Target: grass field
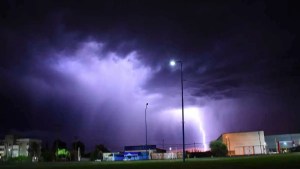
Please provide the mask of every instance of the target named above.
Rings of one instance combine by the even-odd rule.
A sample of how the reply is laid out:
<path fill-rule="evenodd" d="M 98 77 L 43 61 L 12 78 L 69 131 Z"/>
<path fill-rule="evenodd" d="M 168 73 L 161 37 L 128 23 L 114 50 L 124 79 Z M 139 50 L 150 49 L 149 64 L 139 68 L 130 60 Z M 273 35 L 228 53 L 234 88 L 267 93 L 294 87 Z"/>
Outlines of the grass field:
<path fill-rule="evenodd" d="M 39 163 L 31 164 L 33 163 L 15 164 L 0 164 L 0 169 L 82 169 L 146 169 L 184 169 L 182 168 L 191 169 L 255 169 L 286 169 L 284 168 L 293 169 L 300 169 L 300 153 L 291 153 L 293 154 L 269 155 L 260 156 L 238 157 L 214 158 L 187 159 L 186 163 L 182 163 L 182 160 L 174 160 L 152 161 L 138 161 L 116 162 L 59 162 Z"/>

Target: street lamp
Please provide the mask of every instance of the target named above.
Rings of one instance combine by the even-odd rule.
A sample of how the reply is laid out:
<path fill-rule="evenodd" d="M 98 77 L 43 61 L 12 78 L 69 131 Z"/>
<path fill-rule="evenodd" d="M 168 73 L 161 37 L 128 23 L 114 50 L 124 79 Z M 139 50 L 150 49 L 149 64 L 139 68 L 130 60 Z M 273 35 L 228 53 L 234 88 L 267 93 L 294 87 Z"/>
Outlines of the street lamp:
<path fill-rule="evenodd" d="M 148 160 L 149 158 L 148 150 L 147 143 L 147 118 L 146 120 L 147 115 L 146 117 L 148 103 L 146 103 L 145 112 L 145 129 L 146 133 L 145 131 L 146 137 L 146 147 L 145 145 L 146 152 L 148 155 Z"/>
<path fill-rule="evenodd" d="M 183 72 L 182 68 L 183 66 L 183 62 L 181 61 L 177 61 L 171 60 L 170 63 L 171 66 L 175 66 L 177 64 L 175 63 L 180 63 L 181 73 L 181 88 L 182 104 L 182 131 L 183 147 L 183 162 L 185 162 L 185 139 L 184 124 L 184 105 L 183 90 Z"/>
<path fill-rule="evenodd" d="M 175 66 L 176 64 L 177 63 L 173 60 L 171 60 L 170 63 L 171 66 Z"/>
<path fill-rule="evenodd" d="M 147 146 L 147 121 L 146 117 L 148 117 L 146 115 L 148 103 L 146 103 L 145 112 L 145 129 L 146 133 L 145 131 L 146 135 L 146 146 Z M 147 147 L 146 147 L 146 148 L 147 148 Z"/>

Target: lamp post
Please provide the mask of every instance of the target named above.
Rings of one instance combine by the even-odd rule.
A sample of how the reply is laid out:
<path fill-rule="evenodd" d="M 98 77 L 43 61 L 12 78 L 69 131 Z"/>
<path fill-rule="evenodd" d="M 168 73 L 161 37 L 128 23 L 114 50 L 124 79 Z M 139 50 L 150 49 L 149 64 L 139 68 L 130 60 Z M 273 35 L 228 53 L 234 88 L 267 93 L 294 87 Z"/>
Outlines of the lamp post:
<path fill-rule="evenodd" d="M 146 146 L 147 146 L 147 121 L 146 117 L 148 117 L 146 115 L 148 103 L 146 103 L 145 112 L 145 129 L 146 133 L 145 131 L 146 136 L 145 134 L 146 138 Z M 147 148 L 147 147 L 146 147 L 146 148 Z"/>
<path fill-rule="evenodd" d="M 146 138 L 145 137 L 146 141 L 146 147 L 145 145 L 146 152 L 148 155 L 148 160 L 149 158 L 148 150 L 147 143 L 147 117 L 146 119 L 147 116 L 146 115 L 148 103 L 146 103 L 145 112 L 145 132 L 146 130 L 145 134 Z"/>
<path fill-rule="evenodd" d="M 182 68 L 183 66 L 183 62 L 181 61 L 176 61 L 172 60 L 171 62 L 170 60 L 170 65 L 173 66 L 177 65 L 176 64 L 176 63 L 180 63 L 181 77 L 181 88 L 182 104 L 182 133 L 183 145 L 182 149 L 183 147 L 183 162 L 185 162 L 185 138 L 184 123 L 184 105 L 183 90 L 183 72 Z"/>

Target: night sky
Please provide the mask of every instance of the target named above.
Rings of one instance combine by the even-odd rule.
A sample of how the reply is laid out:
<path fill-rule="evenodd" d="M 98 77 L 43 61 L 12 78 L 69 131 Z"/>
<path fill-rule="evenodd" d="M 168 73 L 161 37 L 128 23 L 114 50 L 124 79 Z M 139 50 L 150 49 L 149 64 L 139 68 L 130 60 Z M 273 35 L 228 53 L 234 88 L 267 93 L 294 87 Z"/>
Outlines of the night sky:
<path fill-rule="evenodd" d="M 148 131 L 148 144 L 175 144 L 182 144 L 181 125 L 181 105 L 180 66 L 171 67 L 168 62 L 172 59 L 183 61 L 186 143 L 203 143 L 198 146 L 207 148 L 210 141 L 217 138 L 221 133 L 258 130 L 264 130 L 265 134 L 300 133 L 299 121 L 300 117 L 300 61 L 299 56 L 300 38 L 299 7 L 295 1 L 250 1 L 242 0 L 185 2 L 163 1 L 33 1 L 29 0 L 19 1 L 1 0 L 0 6 L 0 136 L 13 132 L 28 137 L 41 138 L 45 142 L 60 138 L 70 144 L 77 137 L 86 144 L 87 149 L 92 149 L 95 144 L 104 144 L 111 150 L 122 150 L 124 145 L 145 145 L 145 127 L 144 120 L 145 104 L 149 103 L 147 111 Z"/>

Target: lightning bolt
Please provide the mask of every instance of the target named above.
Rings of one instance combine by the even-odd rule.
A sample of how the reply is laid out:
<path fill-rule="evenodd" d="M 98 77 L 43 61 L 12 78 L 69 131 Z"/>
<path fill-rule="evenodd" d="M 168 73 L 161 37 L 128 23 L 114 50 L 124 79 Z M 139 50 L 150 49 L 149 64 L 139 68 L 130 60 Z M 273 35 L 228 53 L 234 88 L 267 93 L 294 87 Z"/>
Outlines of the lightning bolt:
<path fill-rule="evenodd" d="M 201 122 L 200 122 L 200 126 L 199 126 L 201 134 L 202 134 L 202 142 L 204 147 L 204 151 L 208 150 L 207 149 L 206 140 L 206 135 L 205 130 L 204 130 Z M 201 119 L 199 120 L 201 121 Z"/>
<path fill-rule="evenodd" d="M 197 135 L 201 135 L 202 137 L 203 151 L 207 151 L 208 150 L 208 146 L 206 143 L 206 133 L 204 129 L 204 120 L 202 114 L 203 112 L 197 107 L 189 107 L 185 109 L 185 114 L 186 120 L 195 125 L 196 129 L 199 130 L 197 133 Z M 181 109 L 174 109 L 169 112 L 173 112 L 172 115 L 177 119 L 181 119 Z M 199 132 L 200 130 L 200 133 L 198 133 Z"/>

